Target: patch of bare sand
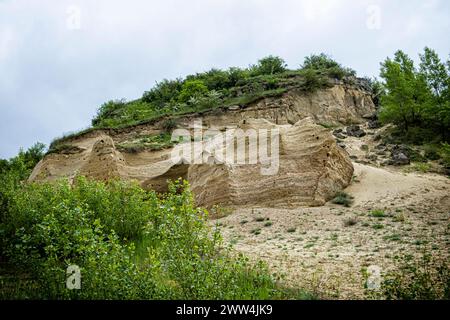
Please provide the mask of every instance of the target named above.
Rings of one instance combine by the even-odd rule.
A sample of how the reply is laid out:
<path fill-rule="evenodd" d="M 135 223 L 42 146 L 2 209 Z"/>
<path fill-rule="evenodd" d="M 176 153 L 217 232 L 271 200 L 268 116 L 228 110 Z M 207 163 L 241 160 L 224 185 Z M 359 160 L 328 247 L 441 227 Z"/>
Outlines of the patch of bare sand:
<path fill-rule="evenodd" d="M 253 259 L 262 259 L 268 263 L 272 271 L 284 274 L 284 284 L 293 287 L 301 287 L 327 298 L 351 299 L 364 298 L 364 281 L 361 269 L 375 264 L 385 271 L 393 267 L 394 256 L 404 253 L 420 255 L 424 250 L 448 259 L 450 244 L 450 180 L 446 177 L 433 174 L 398 173 L 393 169 L 377 168 L 355 163 L 355 177 L 354 181 L 345 191 L 354 197 L 354 205 L 348 208 L 328 203 L 323 207 L 288 209 L 258 208 L 246 208 L 236 209 L 233 214 L 215 221 L 220 224 L 226 241 L 233 244 L 235 249 L 246 254 Z M 386 216 L 379 218 L 372 216 L 371 211 L 376 209 L 383 210 Z M 349 225 L 349 221 L 357 222 L 353 225 Z"/>

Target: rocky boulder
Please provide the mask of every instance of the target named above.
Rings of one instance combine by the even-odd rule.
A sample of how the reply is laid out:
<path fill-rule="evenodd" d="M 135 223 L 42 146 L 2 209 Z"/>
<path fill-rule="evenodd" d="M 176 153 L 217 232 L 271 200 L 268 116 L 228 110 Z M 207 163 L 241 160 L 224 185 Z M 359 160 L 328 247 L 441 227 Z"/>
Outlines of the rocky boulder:
<path fill-rule="evenodd" d="M 410 164 L 410 156 L 408 148 L 404 146 L 400 145 L 396 145 L 392 147 L 391 152 L 391 158 L 388 163 L 388 164 L 393 165 L 406 165 Z"/>
<path fill-rule="evenodd" d="M 366 135 L 366 133 L 365 131 L 361 129 L 359 125 L 353 125 L 348 127 L 347 126 L 346 131 L 347 135 L 355 137 L 362 137 Z"/>

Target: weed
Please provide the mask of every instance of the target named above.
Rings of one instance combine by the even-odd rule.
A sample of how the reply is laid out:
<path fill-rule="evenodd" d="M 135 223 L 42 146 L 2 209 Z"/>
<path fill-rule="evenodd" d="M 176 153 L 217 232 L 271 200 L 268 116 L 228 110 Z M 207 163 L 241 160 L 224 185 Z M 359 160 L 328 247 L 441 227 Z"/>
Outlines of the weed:
<path fill-rule="evenodd" d="M 378 209 L 370 211 L 370 215 L 373 217 L 379 218 L 383 218 L 387 216 L 386 215 L 384 211 L 380 209 Z"/>
<path fill-rule="evenodd" d="M 332 203 L 342 205 L 346 207 L 350 207 L 352 205 L 353 201 L 354 198 L 345 192 L 341 192 L 338 192 L 332 200 Z"/>

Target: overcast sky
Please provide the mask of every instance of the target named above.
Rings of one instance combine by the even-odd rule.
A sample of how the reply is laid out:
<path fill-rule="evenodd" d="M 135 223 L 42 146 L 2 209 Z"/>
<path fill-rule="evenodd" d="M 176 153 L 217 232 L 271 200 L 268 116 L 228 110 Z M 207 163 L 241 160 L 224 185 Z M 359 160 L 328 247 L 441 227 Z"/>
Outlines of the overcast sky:
<path fill-rule="evenodd" d="M 446 60 L 450 51 L 450 0 L 368 0 L 288 0 L 208 0 L 119 1 L 105 0 L 68 1 L 62 0 L 0 0 L 0 158 L 8 158 L 16 154 L 20 147 L 27 148 L 38 141 L 48 144 L 52 139 L 65 133 L 88 127 L 99 105 L 108 100 L 118 98 L 135 99 L 159 80 L 207 70 L 213 67 L 248 66 L 264 56 L 271 54 L 282 56 L 291 68 L 297 68 L 305 56 L 313 53 L 326 52 L 341 63 L 354 69 L 362 76 L 378 76 L 379 62 L 401 48 L 413 57 L 426 46 L 432 47 Z"/>

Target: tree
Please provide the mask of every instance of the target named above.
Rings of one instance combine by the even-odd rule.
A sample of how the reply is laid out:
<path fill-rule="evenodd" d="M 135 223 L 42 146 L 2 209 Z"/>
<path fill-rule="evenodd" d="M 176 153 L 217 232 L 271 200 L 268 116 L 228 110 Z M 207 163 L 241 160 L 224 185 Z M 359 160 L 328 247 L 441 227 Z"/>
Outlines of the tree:
<path fill-rule="evenodd" d="M 21 148 L 18 155 L 8 160 L 8 164 L 6 167 L 4 162 L 3 164 L 3 171 L 14 172 L 22 179 L 26 179 L 36 165 L 44 156 L 46 146 L 42 143 L 38 142 L 25 151 Z"/>
<path fill-rule="evenodd" d="M 435 96 L 441 98 L 443 93 L 448 86 L 448 81 L 449 75 L 447 72 L 445 64 L 441 62 L 440 58 L 434 50 L 427 47 L 424 48 L 424 54 L 420 54 L 420 71 L 429 85 L 432 89 Z"/>
<path fill-rule="evenodd" d="M 388 58 L 381 64 L 381 76 L 385 81 L 384 86 L 386 89 L 386 94 L 382 96 L 381 102 L 382 106 L 380 113 L 380 118 L 382 122 L 390 122 L 401 125 L 407 132 L 410 125 L 419 123 L 422 119 L 423 111 L 429 100 L 429 89 L 424 77 L 416 72 L 413 61 L 402 51 L 400 50 L 395 53 L 394 61 Z"/>
<path fill-rule="evenodd" d="M 287 65 L 283 59 L 277 56 L 274 56 L 270 55 L 268 56 L 263 58 L 259 60 L 257 64 L 251 67 L 252 74 L 255 75 L 273 75 L 273 74 L 285 72 L 287 69 Z"/>
<path fill-rule="evenodd" d="M 449 88 L 450 80 L 450 72 L 446 69 L 446 65 L 442 62 L 436 52 L 430 48 L 426 47 L 423 54 L 420 55 L 420 73 L 430 88 L 432 95 L 431 100 L 427 107 L 426 113 L 428 120 L 432 121 L 440 126 L 442 131 L 445 132 L 450 127 L 450 92 Z"/>

